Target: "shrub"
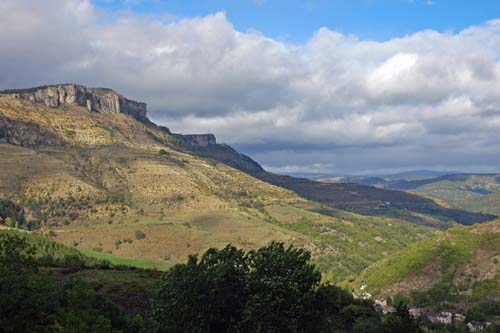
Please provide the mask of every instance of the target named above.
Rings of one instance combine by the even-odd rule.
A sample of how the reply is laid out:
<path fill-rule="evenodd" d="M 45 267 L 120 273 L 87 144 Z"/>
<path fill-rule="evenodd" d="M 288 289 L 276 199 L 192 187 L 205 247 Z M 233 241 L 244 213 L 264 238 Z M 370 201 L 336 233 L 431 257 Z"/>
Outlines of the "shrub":
<path fill-rule="evenodd" d="M 135 237 L 137 240 L 141 240 L 146 238 L 146 237 L 145 233 L 140 230 L 136 230 L 135 233 Z"/>
<path fill-rule="evenodd" d="M 5 225 L 9 227 L 15 227 L 16 222 L 13 218 L 9 217 L 8 216 L 5 220 Z"/>
<path fill-rule="evenodd" d="M 170 153 L 164 149 L 160 149 L 159 152 L 160 155 L 169 155 Z"/>

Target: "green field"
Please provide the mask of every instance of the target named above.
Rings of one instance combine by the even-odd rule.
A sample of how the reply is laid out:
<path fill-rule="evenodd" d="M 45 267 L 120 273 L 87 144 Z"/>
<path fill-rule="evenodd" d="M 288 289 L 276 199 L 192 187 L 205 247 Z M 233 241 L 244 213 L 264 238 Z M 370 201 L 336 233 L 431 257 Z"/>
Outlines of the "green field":
<path fill-rule="evenodd" d="M 90 249 L 79 248 L 81 249 L 77 249 L 86 256 L 106 261 L 113 265 L 133 267 L 145 269 L 157 269 L 161 271 L 165 271 L 169 269 L 172 265 L 171 263 L 163 262 L 158 262 L 151 260 L 145 259 L 141 259 L 127 258 L 116 256 L 112 254 L 100 252 Z"/>

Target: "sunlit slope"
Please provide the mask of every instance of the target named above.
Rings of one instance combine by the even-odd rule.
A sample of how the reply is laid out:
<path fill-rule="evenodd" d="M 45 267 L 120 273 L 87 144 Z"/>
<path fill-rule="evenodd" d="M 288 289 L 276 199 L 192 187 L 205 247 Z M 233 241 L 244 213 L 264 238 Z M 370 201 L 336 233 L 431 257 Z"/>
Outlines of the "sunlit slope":
<path fill-rule="evenodd" d="M 487 296 L 500 296 L 500 222 L 497 221 L 471 227 L 455 227 L 431 239 L 413 245 L 391 257 L 375 264 L 368 268 L 353 282 L 353 286 L 359 289 L 364 282 L 367 291 L 375 295 L 386 297 L 400 293 L 407 295 L 427 293 L 433 297 L 439 297 L 438 301 L 468 299 L 476 297 L 481 298 Z"/>
<path fill-rule="evenodd" d="M 320 205 L 302 198 L 293 192 L 257 179 L 222 163 L 196 156 L 181 149 L 176 137 L 167 130 L 148 122 L 140 122 L 126 115 L 91 112 L 79 106 L 66 106 L 51 108 L 2 96 L 0 100 L 0 140 L 4 142 L 0 147 L 0 198 L 18 207 L 27 221 L 40 227 L 38 232 L 48 235 L 58 242 L 108 255 L 140 259 L 160 267 L 185 260 L 188 255 L 230 243 L 248 249 L 262 246 L 272 240 L 279 240 L 303 246 L 311 250 L 315 260 L 330 277 L 340 278 L 357 272 L 377 260 L 418 240 L 430 237 L 434 232 L 433 228 L 411 225 L 404 220 L 394 219 L 370 218 L 338 211 L 333 212 Z"/>

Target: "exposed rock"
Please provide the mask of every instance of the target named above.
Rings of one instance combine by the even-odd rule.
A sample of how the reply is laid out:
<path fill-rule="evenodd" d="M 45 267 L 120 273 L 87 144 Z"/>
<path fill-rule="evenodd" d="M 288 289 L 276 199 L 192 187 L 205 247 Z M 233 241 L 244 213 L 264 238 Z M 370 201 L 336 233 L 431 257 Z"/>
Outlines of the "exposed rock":
<path fill-rule="evenodd" d="M 253 175 L 264 172 L 264 169 L 256 162 L 246 155 L 240 153 L 228 145 L 224 144 L 217 144 L 216 137 L 212 134 L 192 134 L 190 135 L 174 134 L 180 142 L 184 144 L 184 147 L 201 157 L 208 157 Z"/>
<path fill-rule="evenodd" d="M 66 104 L 84 106 L 90 111 L 113 113 L 124 113 L 142 121 L 147 121 L 146 110 L 146 104 L 130 100 L 110 89 L 100 88 L 89 88 L 75 84 L 63 84 L 57 85 L 45 86 L 27 89 L 13 90 L 7 90 L 2 92 L 2 94 L 9 94 L 16 98 L 29 100 L 34 103 L 42 103 L 49 107 L 56 108 Z"/>
<path fill-rule="evenodd" d="M 63 145 L 66 143 L 56 135 L 38 124 L 21 120 L 12 119 L 0 116 L 0 143 L 7 143 L 22 146 L 51 145 Z"/>

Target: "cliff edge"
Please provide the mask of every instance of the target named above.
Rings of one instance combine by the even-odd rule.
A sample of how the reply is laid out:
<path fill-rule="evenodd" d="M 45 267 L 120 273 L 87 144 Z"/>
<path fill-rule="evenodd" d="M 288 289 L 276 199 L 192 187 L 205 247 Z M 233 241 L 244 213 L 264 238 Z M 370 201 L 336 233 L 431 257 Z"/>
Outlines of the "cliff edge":
<path fill-rule="evenodd" d="M 84 106 L 90 111 L 110 113 L 121 113 L 129 115 L 140 121 L 148 121 L 146 113 L 146 103 L 143 103 L 130 100 L 110 89 L 102 88 L 88 88 L 84 86 L 75 84 L 62 84 L 58 85 L 53 85 L 37 87 L 28 89 L 6 90 L 0 93 L 10 95 L 16 98 L 29 100 L 34 103 L 42 103 L 48 107 L 56 108 L 66 104 Z"/>

